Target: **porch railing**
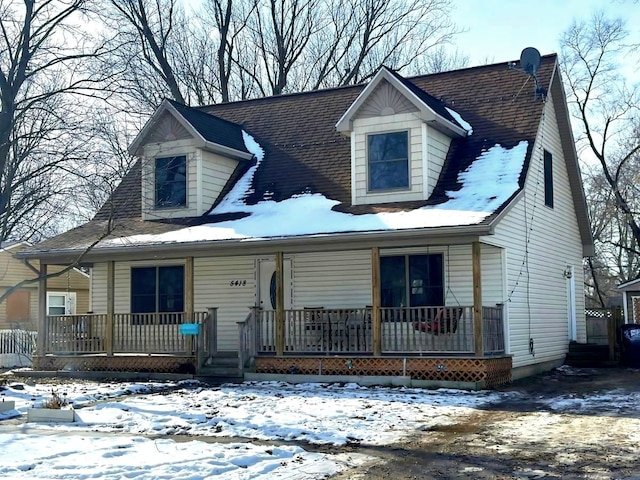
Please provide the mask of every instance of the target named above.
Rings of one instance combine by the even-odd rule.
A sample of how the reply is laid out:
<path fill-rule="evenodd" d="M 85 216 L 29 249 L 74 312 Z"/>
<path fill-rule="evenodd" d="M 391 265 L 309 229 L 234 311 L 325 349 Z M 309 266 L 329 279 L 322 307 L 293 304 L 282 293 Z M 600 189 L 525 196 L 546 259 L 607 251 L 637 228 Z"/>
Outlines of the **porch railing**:
<path fill-rule="evenodd" d="M 425 352 L 434 353 L 474 353 L 473 307 L 407 307 L 405 308 L 381 308 L 382 352 L 387 353 Z"/>
<path fill-rule="evenodd" d="M 106 322 L 106 314 L 88 314 L 84 315 L 63 315 L 47 316 L 45 320 L 44 343 L 45 353 L 82 353 L 105 352 Z"/>
<path fill-rule="evenodd" d="M 203 323 L 207 312 L 196 312 L 191 319 L 184 311 L 173 313 L 130 313 L 113 315 L 112 335 L 109 329 L 106 314 L 47 316 L 45 320 L 45 353 L 66 354 L 107 353 L 108 339 L 112 336 L 113 353 L 176 354 L 193 354 L 195 347 L 191 337 L 180 334 L 180 325 L 184 323 Z"/>
<path fill-rule="evenodd" d="M 494 307 L 483 307 L 483 347 L 485 355 L 490 355 L 501 354 L 505 352 L 504 321 L 503 323 L 503 306 L 496 306 Z"/>
<path fill-rule="evenodd" d="M 304 308 L 285 311 L 284 349 L 285 353 L 341 353 L 346 352 L 363 353 L 372 352 L 371 310 L 366 308 L 342 309 Z M 256 331 L 257 346 L 256 350 L 257 354 L 275 352 L 276 347 L 275 311 L 269 310 L 257 310 L 258 319 Z"/>
<path fill-rule="evenodd" d="M 473 306 L 459 306 L 454 307 L 424 307 L 380 308 L 382 354 L 475 354 Z M 344 309 L 310 308 L 285 310 L 284 354 L 332 354 L 373 354 L 372 319 L 372 307 Z M 502 307 L 483 307 L 483 338 L 484 354 L 489 355 L 504 353 L 504 341 Z M 257 309 L 255 313 L 255 354 L 273 354 L 276 350 L 276 311 Z M 244 326 L 241 332 L 246 335 L 247 330 Z"/>

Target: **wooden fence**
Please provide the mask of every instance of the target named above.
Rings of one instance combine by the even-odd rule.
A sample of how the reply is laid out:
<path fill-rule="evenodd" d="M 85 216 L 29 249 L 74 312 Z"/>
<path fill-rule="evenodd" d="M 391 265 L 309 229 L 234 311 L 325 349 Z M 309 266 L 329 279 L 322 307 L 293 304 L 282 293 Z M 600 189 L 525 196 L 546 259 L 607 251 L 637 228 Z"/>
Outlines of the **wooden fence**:
<path fill-rule="evenodd" d="M 32 363 L 32 357 L 35 350 L 37 334 L 36 332 L 17 329 L 4 329 L 0 331 L 0 367 L 5 368 L 9 368 L 19 366 L 30 366 Z"/>

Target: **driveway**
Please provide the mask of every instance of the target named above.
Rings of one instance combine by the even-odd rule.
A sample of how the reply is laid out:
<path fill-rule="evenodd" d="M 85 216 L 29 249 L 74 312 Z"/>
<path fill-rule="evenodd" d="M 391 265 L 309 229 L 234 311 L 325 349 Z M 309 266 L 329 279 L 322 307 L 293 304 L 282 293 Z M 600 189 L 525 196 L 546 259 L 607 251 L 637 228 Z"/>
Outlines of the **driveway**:
<path fill-rule="evenodd" d="M 563 367 L 548 374 L 516 382 L 500 389 L 502 400 L 478 410 L 450 425 L 436 425 L 398 445 L 372 452 L 379 461 L 356 470 L 344 471 L 332 478 L 336 480 L 359 479 L 375 480 L 390 479 L 528 479 L 640 479 L 640 371 L 629 369 L 575 369 Z"/>

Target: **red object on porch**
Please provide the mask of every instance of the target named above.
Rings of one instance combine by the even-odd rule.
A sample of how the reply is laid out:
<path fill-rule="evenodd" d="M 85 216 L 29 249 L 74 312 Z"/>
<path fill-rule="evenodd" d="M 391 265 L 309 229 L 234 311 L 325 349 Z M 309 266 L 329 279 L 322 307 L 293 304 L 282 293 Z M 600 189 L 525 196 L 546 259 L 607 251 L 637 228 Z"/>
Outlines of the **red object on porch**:
<path fill-rule="evenodd" d="M 413 323 L 414 329 L 423 332 L 437 335 L 441 333 L 455 333 L 458 325 L 458 319 L 461 315 L 463 309 L 458 309 L 455 311 L 451 312 L 451 315 L 447 315 L 447 308 L 440 308 L 434 318 L 421 321 L 416 321 Z"/>

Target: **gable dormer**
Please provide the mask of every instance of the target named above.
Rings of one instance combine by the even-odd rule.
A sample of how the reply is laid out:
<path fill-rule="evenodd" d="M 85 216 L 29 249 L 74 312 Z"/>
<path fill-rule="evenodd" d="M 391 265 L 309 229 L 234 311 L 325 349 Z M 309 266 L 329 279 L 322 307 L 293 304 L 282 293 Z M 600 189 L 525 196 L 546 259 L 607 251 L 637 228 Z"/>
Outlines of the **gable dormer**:
<path fill-rule="evenodd" d="M 240 164 L 253 158 L 244 145 L 242 130 L 240 126 L 193 108 L 187 107 L 176 102 L 165 100 L 144 127 L 129 148 L 130 153 L 142 158 L 142 220 L 165 218 L 179 218 L 200 216 L 209 211 Z"/>
<path fill-rule="evenodd" d="M 343 115 L 336 125 L 337 130 L 351 138 L 351 169 L 352 205 L 425 200 L 431 195 L 439 176 L 452 139 L 466 136 L 467 132 L 439 101 L 397 74 L 383 66 Z"/>

